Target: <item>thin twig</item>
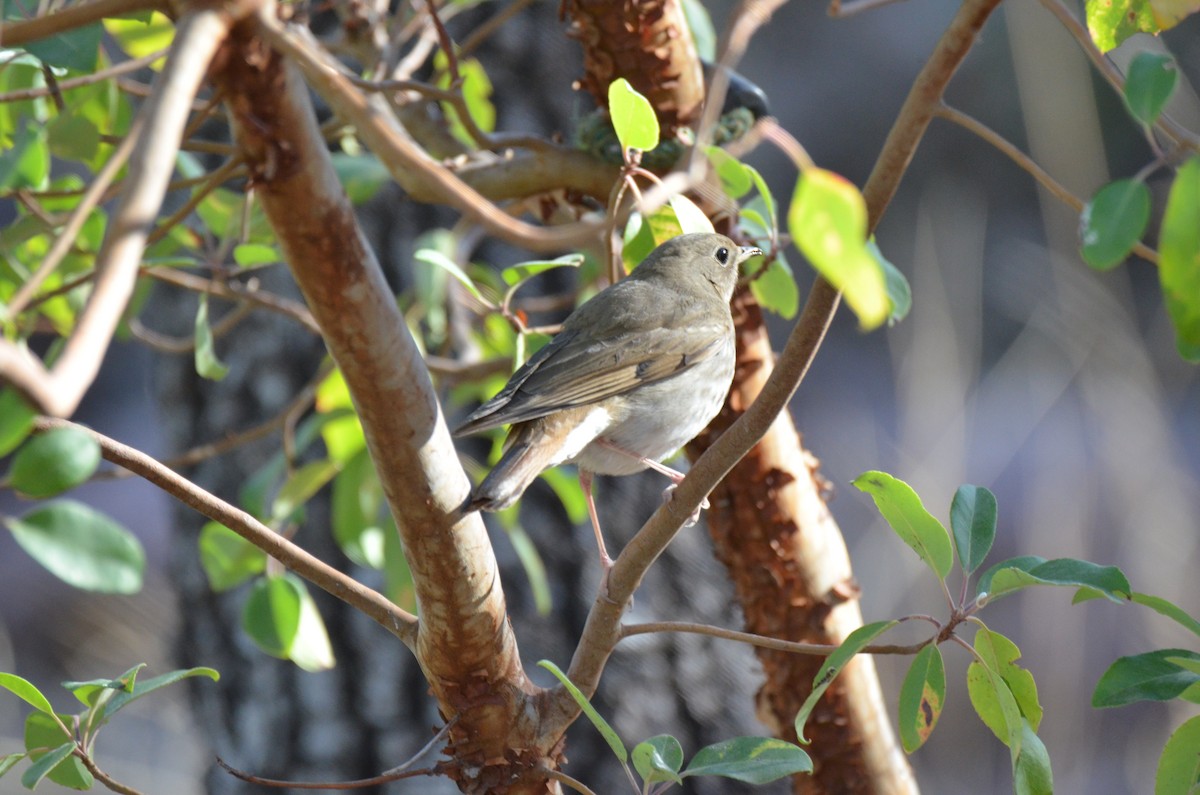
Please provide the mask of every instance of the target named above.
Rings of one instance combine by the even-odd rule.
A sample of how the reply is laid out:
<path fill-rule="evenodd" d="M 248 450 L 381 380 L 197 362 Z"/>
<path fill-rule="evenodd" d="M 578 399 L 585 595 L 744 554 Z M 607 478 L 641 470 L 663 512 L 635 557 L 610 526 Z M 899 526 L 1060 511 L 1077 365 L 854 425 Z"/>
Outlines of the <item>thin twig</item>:
<path fill-rule="evenodd" d="M 1082 212 L 1086 203 L 1056 180 L 1035 161 L 998 133 L 967 114 L 944 104 L 940 104 L 935 111 L 935 115 L 960 126 L 973 133 L 1008 157 L 1020 168 L 1029 174 L 1054 197 L 1078 213 Z M 1158 252 L 1140 241 L 1134 244 L 1132 251 L 1145 260 L 1154 264 L 1158 264 Z"/>
<path fill-rule="evenodd" d="M 581 782 L 559 770 L 553 769 L 546 766 L 539 767 L 539 772 L 543 773 L 548 778 L 559 782 L 584 795 L 596 795 L 596 793 Z"/>
<path fill-rule="evenodd" d="M 891 4 L 902 0 L 849 0 L 845 3 L 840 0 L 831 0 L 827 12 L 830 17 L 840 19 L 850 17 L 863 12 Z"/>
<path fill-rule="evenodd" d="M 838 649 L 838 645 L 808 643 L 783 640 L 745 632 L 726 629 L 710 625 L 688 622 L 663 621 L 621 625 L 621 639 L 643 634 L 660 633 L 683 633 L 704 635 L 748 644 L 759 647 L 788 652 L 820 656 L 827 656 Z M 906 645 L 874 644 L 864 647 L 860 653 L 875 654 L 904 655 L 915 654 L 932 642 L 937 641 L 935 637 L 918 643 Z"/>
<path fill-rule="evenodd" d="M 35 420 L 35 430 L 40 433 L 67 427 L 87 433 L 99 444 L 104 459 L 133 472 L 200 513 L 232 530 L 295 573 L 374 620 L 411 648 L 415 647 L 418 619 L 380 594 L 330 566 L 284 538 L 249 514 L 213 495 L 144 453 L 89 428 L 61 419 L 40 417 Z"/>
<path fill-rule="evenodd" d="M 164 49 L 139 58 L 119 63 L 108 68 L 93 73 L 58 81 L 56 87 L 57 91 L 65 93 L 72 90 L 89 86 L 142 68 L 162 58 L 168 50 Z M 0 94 L 0 104 L 31 99 L 46 96 L 50 93 L 50 87 L 34 87 Z"/>
<path fill-rule="evenodd" d="M 385 774 L 369 778 L 338 782 L 295 781 L 265 778 L 234 768 L 219 757 L 214 757 L 219 766 L 235 778 L 264 787 L 309 790 L 336 790 L 343 791 L 373 787 L 399 780 L 421 776 L 434 776 L 442 774 L 440 769 L 435 767 L 412 770 L 396 774 Z"/>
<path fill-rule="evenodd" d="M 1125 79 L 1108 58 L 1098 49 L 1084 26 L 1061 0 L 1041 0 L 1042 4 L 1068 31 L 1100 74 L 1112 87 L 1119 96 L 1124 96 Z M 1165 114 L 1161 114 L 1155 125 L 1159 129 L 1178 146 L 1183 146 L 1195 151 L 1200 151 L 1200 136 L 1190 131 Z"/>
<path fill-rule="evenodd" d="M 114 779 L 98 767 L 90 755 L 82 749 L 77 748 L 74 754 L 89 772 L 108 789 L 121 795 L 143 795 L 140 791 Z"/>
<path fill-rule="evenodd" d="M 317 45 L 308 31 L 295 25 L 286 25 L 268 16 L 261 16 L 260 31 L 269 44 L 295 61 L 311 86 L 343 119 L 354 124 L 361 138 L 381 160 L 395 179 L 408 190 L 419 186 L 433 191 L 439 199 L 470 216 L 493 234 L 512 242 L 538 251 L 561 250 L 595 238 L 602 228 L 600 223 L 582 222 L 552 228 L 542 228 L 511 217 L 452 172 L 430 158 L 400 125 L 382 97 L 369 97 L 354 88 L 344 69 Z"/>
<path fill-rule="evenodd" d="M 301 303 L 260 289 L 250 289 L 240 286 L 238 282 L 224 282 L 207 279 L 176 269 L 161 267 L 149 267 L 141 271 L 145 276 L 199 293 L 203 293 L 233 301 L 248 301 L 266 309 L 296 321 L 312 332 L 319 334 L 320 330 L 307 307 Z"/>
<path fill-rule="evenodd" d="M 107 17 L 121 16 L 145 10 L 166 10 L 166 4 L 157 0 L 95 0 L 91 2 L 70 6 L 54 13 L 28 20 L 6 21 L 0 28 L 0 46 L 11 48 L 95 23 Z"/>

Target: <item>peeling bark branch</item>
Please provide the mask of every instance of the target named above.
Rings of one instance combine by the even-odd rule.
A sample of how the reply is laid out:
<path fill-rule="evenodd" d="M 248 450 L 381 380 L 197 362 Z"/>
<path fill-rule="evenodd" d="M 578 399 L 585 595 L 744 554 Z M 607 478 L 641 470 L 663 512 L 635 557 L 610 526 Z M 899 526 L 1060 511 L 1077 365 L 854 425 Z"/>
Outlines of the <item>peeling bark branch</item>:
<path fill-rule="evenodd" d="M 545 791 L 545 775 L 533 772 L 540 764 L 559 765 L 556 741 L 536 746 L 537 712 L 529 703 L 540 692 L 525 676 L 508 619 L 494 554 L 480 515 L 459 512 L 469 490 L 425 366 L 337 178 L 300 72 L 254 37 L 263 26 L 236 30 L 215 81 L 222 89 L 232 115 L 237 144 L 251 170 L 264 209 L 299 286 L 348 385 L 375 465 L 403 541 L 422 615 L 414 651 L 444 715 L 457 718 L 447 753 L 459 763 L 447 772 L 470 791 L 484 791 L 479 782 L 528 777 L 510 792 Z"/>
<path fill-rule="evenodd" d="M 90 297 L 56 364 L 49 370 L 26 349 L 0 339 L 0 379 L 7 380 L 42 413 L 65 417 L 72 414 L 95 378 L 114 331 L 132 295 L 145 242 L 165 194 L 192 102 L 213 56 L 230 29 L 231 21 L 224 9 L 203 9 L 183 15 L 166 62 L 152 95 L 140 113 L 142 131 L 136 149 L 138 156 L 131 160 L 124 193 L 112 215 L 102 247 L 97 256 L 97 278 Z M 80 8 L 115 5 L 104 1 Z"/>

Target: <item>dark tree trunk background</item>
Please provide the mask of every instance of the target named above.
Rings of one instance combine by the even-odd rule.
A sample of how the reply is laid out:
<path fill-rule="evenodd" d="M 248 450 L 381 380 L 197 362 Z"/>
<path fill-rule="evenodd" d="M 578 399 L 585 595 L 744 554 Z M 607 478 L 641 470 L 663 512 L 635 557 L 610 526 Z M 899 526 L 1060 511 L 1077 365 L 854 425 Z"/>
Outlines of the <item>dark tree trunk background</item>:
<path fill-rule="evenodd" d="M 244 587 L 222 596 L 211 593 L 199 564 L 195 541 L 202 518 L 183 508 L 175 510 L 180 531 L 173 567 L 183 613 L 180 665 L 211 665 L 223 673 L 219 685 L 191 688 L 196 711 L 216 753 L 232 765 L 268 778 L 342 780 L 373 776 L 400 763 L 425 744 L 440 721 L 413 655 L 377 625 L 313 588 L 314 596 L 329 630 L 338 664 L 333 670 L 313 675 L 260 653 L 239 629 Z M 613 655 L 594 702 L 630 746 L 660 732 L 678 737 L 688 757 L 705 745 L 738 735 L 767 733 L 752 714 L 760 673 L 751 651 L 739 645 L 682 634 L 632 638 Z M 215 439 L 273 416 L 315 374 L 324 352 L 322 344 L 290 320 L 257 313 L 217 345 L 231 372 L 219 383 L 199 379 L 189 356 L 159 358 L 159 391 L 173 446 L 180 449 Z M 528 670 L 544 685 L 550 680 L 534 663 L 545 657 L 565 667 L 597 589 L 599 572 L 591 530 L 586 524 L 572 527 L 547 488 L 534 487 L 524 502 L 522 518 L 546 565 L 554 601 L 550 616 L 537 616 L 524 572 L 502 530 L 493 534 L 512 618 Z M 480 56 L 495 86 L 500 129 L 570 133 L 577 118 L 591 110 L 590 100 L 569 85 L 581 72 L 578 45 L 568 40 L 553 8 L 539 4 L 503 26 Z M 639 592 L 629 620 L 677 619 L 741 627 L 729 584 L 702 526 L 680 534 Z M 397 292 L 410 285 L 413 241 L 420 232 L 455 222 L 450 213 L 411 202 L 392 186 L 363 208 L 361 221 Z M 656 508 L 665 483 L 655 474 L 599 482 L 599 508 L 609 544 L 618 549 Z M 601 793 L 622 791 L 629 786 L 609 748 L 584 719 L 567 736 L 568 772 Z M 191 473 L 202 486 L 235 501 L 241 484 L 279 448 L 279 435 L 198 467 Z M 352 566 L 330 541 L 327 498 L 313 502 L 296 540 L 339 568 Z M 183 336 L 190 332 L 194 298 L 162 289 L 154 327 Z M 787 783 L 752 788 L 725 779 L 689 781 L 685 793 L 786 792 Z M 206 780 L 211 793 L 258 792 L 213 766 Z M 381 791 L 436 793 L 455 791 L 447 781 L 423 779 L 395 784 Z M 268 289 L 296 297 L 295 287 L 282 267 L 263 277 Z M 483 9 L 460 16 L 452 30 L 469 30 L 487 13 Z M 355 570 L 353 575 L 381 587 L 378 572 Z M 488 257 L 522 256 L 517 252 L 489 251 Z"/>

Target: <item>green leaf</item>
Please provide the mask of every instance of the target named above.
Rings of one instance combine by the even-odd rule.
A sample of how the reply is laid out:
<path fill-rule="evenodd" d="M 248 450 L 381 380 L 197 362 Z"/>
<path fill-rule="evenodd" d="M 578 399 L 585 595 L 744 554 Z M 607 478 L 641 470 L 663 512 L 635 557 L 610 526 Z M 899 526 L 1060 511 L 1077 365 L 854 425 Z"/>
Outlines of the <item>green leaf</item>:
<path fill-rule="evenodd" d="M 365 449 L 366 443 L 361 424 L 355 412 L 348 388 L 339 370 L 334 370 L 318 386 L 314 408 L 325 417 L 319 426 L 320 434 L 330 458 L 344 465 Z"/>
<path fill-rule="evenodd" d="M 175 670 L 158 676 L 131 681 L 131 688 L 119 690 L 105 706 L 101 720 L 107 722 L 118 712 L 130 704 L 158 690 L 189 678 L 207 677 L 213 681 L 219 681 L 219 673 L 214 669 L 207 667 L 194 667 L 192 668 Z M 137 666 L 138 670 L 145 666 Z"/>
<path fill-rule="evenodd" d="M 505 284 L 511 287 L 518 287 L 533 277 L 554 269 L 565 268 L 578 268 L 584 263 L 584 257 L 580 254 L 568 254 L 553 260 L 539 260 L 524 262 L 505 268 L 501 271 L 500 275 Z"/>
<path fill-rule="evenodd" d="M 69 584 L 81 589 L 107 593 L 134 593 L 140 590 L 145 563 L 144 553 L 138 540 L 127 530 L 102 514 L 83 504 L 68 500 L 60 500 L 39 507 L 18 519 L 10 518 L 5 521 L 18 544 L 33 558 L 52 573 Z"/>
<path fill-rule="evenodd" d="M 544 563 L 536 547 L 523 528 L 515 522 L 516 510 L 509 514 L 514 520 L 505 524 L 505 529 L 527 577 L 538 614 L 544 616 L 549 615 L 552 605 L 551 591 Z"/>
<path fill-rule="evenodd" d="M 1168 659 L 1174 657 L 1189 660 L 1200 660 L 1200 654 L 1181 649 L 1162 649 L 1142 654 L 1118 658 L 1100 678 L 1093 693 L 1091 705 L 1098 708 L 1122 706 L 1139 701 L 1167 701 L 1177 697 L 1190 687 L 1200 681 L 1200 675 L 1179 666 Z"/>
<path fill-rule="evenodd" d="M 809 716 L 825 691 L 854 655 L 885 631 L 896 625 L 896 620 L 875 622 L 861 626 L 850 633 L 834 652 L 829 655 L 818 671 L 813 682 L 813 689 L 795 717 L 795 730 L 800 741 L 804 744 L 809 743 L 804 734 L 804 726 Z"/>
<path fill-rule="evenodd" d="M 867 216 L 865 201 L 857 188 L 841 176 L 822 169 L 810 168 L 802 173 L 795 189 L 788 215 L 788 226 L 796 244 L 817 271 L 842 293 L 865 330 L 875 329 L 889 317 L 892 308 L 882 267 L 866 248 Z"/>
<path fill-rule="evenodd" d="M 1099 270 L 1109 270 L 1125 260 L 1136 243 L 1143 237 L 1150 217 L 1151 203 L 1149 191 L 1145 184 L 1137 180 L 1124 179 L 1112 182 L 1100 189 L 1083 210 L 1080 222 L 1081 256 L 1088 265 Z"/>
<path fill-rule="evenodd" d="M 384 534 L 388 523 L 384 516 L 385 503 L 382 487 L 367 451 L 363 449 L 349 460 L 333 480 L 331 507 L 333 536 L 340 549 L 355 563 L 375 569 L 383 569 L 385 565 L 384 546 Z"/>
<path fill-rule="evenodd" d="M 59 113 L 47 128 L 47 142 L 53 155 L 62 159 L 86 162 L 95 157 L 99 148 L 100 133 L 95 124 L 84 116 L 69 112 Z"/>
<path fill-rule="evenodd" d="M 1198 621 L 1185 611 L 1173 603 L 1163 598 L 1133 591 L 1132 598 L 1133 602 L 1147 607 L 1175 621 L 1196 635 L 1200 637 L 1200 621 Z"/>
<path fill-rule="evenodd" d="M 278 576 L 260 579 L 256 581 L 243 610 L 242 627 L 260 649 L 271 656 L 286 659 L 298 633 L 300 618 L 301 589 L 287 577 Z"/>
<path fill-rule="evenodd" d="M 272 524 L 286 522 L 323 487 L 331 481 L 340 469 L 339 463 L 328 458 L 306 464 L 295 470 L 282 486 L 276 496 L 271 509 L 271 520 Z"/>
<path fill-rule="evenodd" d="M 311 672 L 326 670 L 333 668 L 336 662 L 324 622 L 309 591 L 302 581 L 293 575 L 288 575 L 301 592 L 299 624 L 296 637 L 287 656 L 301 669 Z"/>
<path fill-rule="evenodd" d="M 470 277 L 452 260 L 440 251 L 426 248 L 417 250 L 413 255 L 415 260 L 440 268 L 459 281 L 470 294 L 483 303 L 490 306 L 491 302 L 486 299 Z"/>
<path fill-rule="evenodd" d="M 643 780 L 647 784 L 669 781 L 681 784 L 682 780 L 678 774 L 683 763 L 683 751 L 677 739 L 669 735 L 656 735 L 636 745 L 631 754 L 634 767 Z"/>
<path fill-rule="evenodd" d="M 561 502 L 569 520 L 573 524 L 580 524 L 588 519 L 588 512 L 586 500 L 577 478 L 569 474 L 560 467 L 554 467 L 541 473 L 540 477 L 547 483 Z"/>
<path fill-rule="evenodd" d="M 198 542 L 201 565 L 213 590 L 218 592 L 230 589 L 263 572 L 266 564 L 266 554 L 233 531 L 216 522 L 207 522 L 201 530 Z"/>
<path fill-rule="evenodd" d="M 1014 756 L 1019 754 L 1023 736 L 1020 712 L 1012 693 L 1000 675 L 982 663 L 975 661 L 969 665 L 967 675 L 968 696 L 977 714 L 999 740 L 1009 747 Z"/>
<path fill-rule="evenodd" d="M 1043 743 L 1027 721 L 1022 721 L 1022 737 L 1019 751 L 1013 759 L 1014 791 L 1017 795 L 1053 795 L 1053 784 L 1050 758 Z"/>
<path fill-rule="evenodd" d="M 331 156 L 334 169 L 351 203 L 356 206 L 364 204 L 375 196 L 381 188 L 391 180 L 391 174 L 383 164 L 372 154 L 349 154 L 345 152 L 335 152 Z"/>
<path fill-rule="evenodd" d="M 711 221 L 698 206 L 684 195 L 677 195 L 670 198 L 668 203 L 674 211 L 679 223 L 682 233 L 711 233 L 715 231 Z"/>
<path fill-rule="evenodd" d="M 799 289 L 792 270 L 780 253 L 766 266 L 766 270 L 761 276 L 757 276 L 750 284 L 753 295 L 762 307 L 787 319 L 792 319 L 799 310 Z M 761 263 L 763 258 L 755 257 L 749 261 Z M 747 263 L 748 270 L 753 266 Z"/>
<path fill-rule="evenodd" d="M 946 684 L 943 659 L 938 646 L 931 643 L 918 652 L 908 670 L 900 690 L 898 708 L 900 737 L 905 752 L 911 754 L 921 747 L 932 733 L 940 717 L 945 701 Z"/>
<path fill-rule="evenodd" d="M 610 84 L 608 92 L 609 111 L 614 129 L 624 152 L 630 149 L 636 149 L 644 152 L 652 150 L 658 145 L 660 138 L 659 124 L 653 108 L 647 98 L 641 94 L 624 78 L 619 78 Z"/>
<path fill-rule="evenodd" d="M 793 774 L 813 772 L 812 761 L 806 752 L 798 746 L 779 739 L 754 737 L 737 737 L 705 747 L 695 755 L 682 776 L 719 776 L 757 785 L 765 784 Z"/>
<path fill-rule="evenodd" d="M 604 718 L 597 712 L 588 699 L 568 678 L 554 663 L 548 660 L 539 660 L 538 665 L 551 673 L 563 686 L 606 741 L 614 754 L 622 764 L 626 763 L 629 757 L 628 751 L 620 738 Z"/>
<path fill-rule="evenodd" d="M 718 146 L 707 146 L 705 152 L 717 174 L 722 186 L 723 191 L 732 199 L 737 200 L 749 193 L 754 188 L 754 182 L 746 166 Z M 697 0 L 685 0 L 685 9 L 691 3 L 698 4 Z"/>
<path fill-rule="evenodd" d="M 951 524 L 956 548 L 961 565 L 968 575 L 977 570 L 989 552 L 993 543 L 997 524 L 997 502 L 995 496 L 986 488 L 965 483 L 956 491 L 951 508 Z"/>
<path fill-rule="evenodd" d="M 1169 55 L 1144 51 L 1137 54 L 1130 63 L 1124 88 L 1124 98 L 1127 106 L 1133 116 L 1140 122 L 1147 125 L 1153 124 L 1158 118 L 1173 92 L 1177 83 L 1178 73 L 1175 62 Z"/>
<path fill-rule="evenodd" d="M 0 686 L 14 694 L 28 703 L 42 713 L 53 714 L 53 709 L 49 701 L 33 684 L 21 677 L 14 674 L 0 672 Z"/>
<path fill-rule="evenodd" d="M 280 262 L 282 258 L 275 246 L 258 243 L 244 243 L 236 246 L 233 251 L 234 260 L 241 267 L 250 267 Z"/>
<path fill-rule="evenodd" d="M 219 360 L 214 348 L 214 340 L 208 318 L 208 299 L 207 294 L 202 293 L 199 298 L 199 304 L 194 324 L 194 337 L 195 347 L 194 358 L 196 371 L 201 377 L 212 380 L 220 381 L 227 375 L 229 368 Z"/>
<path fill-rule="evenodd" d="M 1086 0 L 1086 17 L 1088 30 L 1097 47 L 1103 52 L 1109 51 L 1137 32 L 1157 33 L 1160 29 L 1154 18 L 1152 10 L 1147 0 Z"/>
<path fill-rule="evenodd" d="M 919 497 L 908 484 L 884 472 L 868 471 L 854 480 L 852 485 L 871 495 L 879 511 L 898 536 L 915 551 L 940 579 L 945 579 L 951 569 L 954 555 L 949 536 L 943 525 L 925 509 Z"/>
<path fill-rule="evenodd" d="M 327 634 L 314 604 L 302 581 L 294 575 L 286 573 L 279 576 L 268 577 L 257 581 L 243 610 L 243 627 L 252 640 L 267 654 L 284 659 L 290 659 L 304 670 L 315 671 L 331 668 L 334 662 Z"/>
<path fill-rule="evenodd" d="M 107 678 L 82 681 L 65 681 L 61 683 L 63 688 L 68 690 L 85 706 L 90 708 L 96 706 L 102 698 L 109 699 L 117 692 L 131 692 L 136 682 L 137 675 L 147 664 L 141 663 L 131 668 L 119 677 L 114 679 Z"/>
<path fill-rule="evenodd" d="M 19 450 L 14 458 L 10 474 L 10 483 L 17 491 L 37 499 L 53 496 L 87 481 L 96 470 L 101 459 L 100 447 L 91 435 L 79 428 L 65 427 L 51 430 L 32 439 Z"/>
<path fill-rule="evenodd" d="M 71 755 L 75 747 L 74 738 L 64 732 L 63 725 L 70 726 L 75 718 L 71 715 L 59 714 L 56 721 L 55 716 L 35 711 L 27 716 L 24 729 L 24 742 L 30 758 L 34 763 L 22 776 L 22 783 L 30 789 L 48 775 L 51 781 L 73 789 L 89 789 L 93 783 L 93 778 L 83 765 L 81 760 Z M 54 749 L 49 751 L 34 749 Z"/>
<path fill-rule="evenodd" d="M 0 190 L 13 190 L 23 188 L 39 190 L 46 184 L 50 168 L 50 155 L 46 140 L 46 129 L 39 123 L 30 124 L 28 118 L 21 118 L 12 139 L 12 145 L 6 148 L 0 148 Z"/>
<path fill-rule="evenodd" d="M 6 456 L 26 439 L 32 429 L 37 413 L 24 402 L 13 388 L 9 387 L 0 391 L 0 457 Z"/>
<path fill-rule="evenodd" d="M 98 23 L 85 26 L 73 28 L 47 38 L 28 42 L 24 45 L 25 49 L 47 65 L 83 72 L 94 72 L 96 68 L 102 29 Z"/>
<path fill-rule="evenodd" d="M 53 780 L 52 771 L 70 757 L 71 757 L 76 745 L 72 742 L 67 742 L 40 756 L 30 753 L 31 758 L 37 760 L 26 770 L 21 779 L 22 785 L 28 789 L 33 790 L 49 774 Z M 80 789 L 90 788 L 90 782 L 85 786 L 81 783 L 73 788 Z M 91 777 L 84 768 L 83 773 Z M 79 764 L 78 759 L 73 760 Z"/>
<path fill-rule="evenodd" d="M 1155 780 L 1155 795 L 1194 795 L 1197 785 L 1200 781 L 1200 716 L 1195 716 L 1186 721 L 1173 732 L 1165 746 L 1158 762 Z"/>
<path fill-rule="evenodd" d="M 900 270 L 884 256 L 873 238 L 867 241 L 867 250 L 875 259 L 883 271 L 890 310 L 887 320 L 890 326 L 903 320 L 911 310 L 912 300 L 911 288 L 906 278 Z"/>
<path fill-rule="evenodd" d="M 717 35 L 709 13 L 700 0 L 684 0 L 683 9 L 688 28 L 691 33 L 698 54 L 701 59 L 710 63 L 715 62 L 717 58 L 716 49 Z"/>
<path fill-rule="evenodd" d="M 1039 702 L 1036 684 L 1030 672 L 1016 664 L 1021 655 L 1020 650 L 1011 640 L 999 633 L 982 628 L 976 635 L 974 646 L 988 668 L 999 675 L 1010 691 L 1022 716 L 1029 721 L 1030 726 L 1036 732 L 1042 718 L 1043 710 Z"/>
<path fill-rule="evenodd" d="M 1189 361 L 1200 362 L 1200 156 L 1193 155 L 1178 171 L 1169 194 L 1159 236 L 1159 275 L 1166 305 L 1176 332 L 1177 346 L 1181 356 Z"/>
<path fill-rule="evenodd" d="M 622 259 L 626 272 L 632 272 L 651 252 L 655 248 L 668 240 L 683 234 L 683 227 L 673 205 L 668 204 L 661 207 L 649 216 L 645 217 L 635 213 L 630 218 L 623 235 Z"/>
<path fill-rule="evenodd" d="M 172 42 L 174 34 L 174 23 L 165 15 L 156 10 L 148 20 L 143 20 L 128 18 L 105 18 L 104 27 L 117 41 L 123 50 L 133 58 L 139 58 L 169 47 Z M 154 70 L 162 69 L 163 60 L 160 59 L 151 65 Z"/>
<path fill-rule="evenodd" d="M 1032 585 L 1045 585 L 1092 588 L 1114 602 L 1121 603 L 1130 599 L 1131 589 L 1127 579 L 1118 567 L 1102 566 L 1086 561 L 1068 558 L 1055 559 L 1047 561 L 1035 556 L 1023 556 L 996 564 L 980 578 L 979 588 L 981 593 L 987 592 L 992 600 Z"/>
<path fill-rule="evenodd" d="M 18 763 L 28 756 L 24 753 L 11 753 L 13 754 L 0 755 L 0 777 L 2 777 Z"/>
<path fill-rule="evenodd" d="M 777 203 L 765 180 L 757 170 L 751 166 L 743 165 L 754 183 L 758 195 L 755 201 L 750 202 L 749 207 L 755 207 L 757 202 L 761 202 L 767 224 L 767 236 L 773 240 L 778 226 L 778 216 Z"/>

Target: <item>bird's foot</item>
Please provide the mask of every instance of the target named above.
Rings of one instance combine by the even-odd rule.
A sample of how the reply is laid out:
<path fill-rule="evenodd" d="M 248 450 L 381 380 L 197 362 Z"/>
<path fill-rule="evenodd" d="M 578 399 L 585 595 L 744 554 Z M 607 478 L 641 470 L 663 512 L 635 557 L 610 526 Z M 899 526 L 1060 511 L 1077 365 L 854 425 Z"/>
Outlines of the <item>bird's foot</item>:
<path fill-rule="evenodd" d="M 684 528 L 693 526 L 698 522 L 701 510 L 706 510 L 711 506 L 706 496 L 697 508 L 693 512 L 683 524 Z M 663 503 L 670 503 L 674 498 L 674 494 L 677 488 L 677 483 L 672 483 L 663 491 Z"/>

